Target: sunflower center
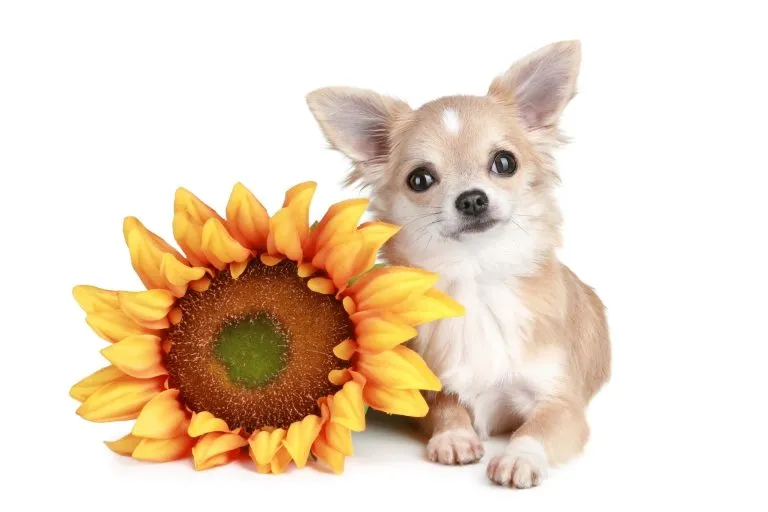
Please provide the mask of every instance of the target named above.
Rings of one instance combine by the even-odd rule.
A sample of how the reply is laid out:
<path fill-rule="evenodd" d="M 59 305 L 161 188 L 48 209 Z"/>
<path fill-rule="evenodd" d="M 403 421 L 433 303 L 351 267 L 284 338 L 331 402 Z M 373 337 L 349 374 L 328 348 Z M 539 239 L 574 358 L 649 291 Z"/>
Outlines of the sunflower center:
<path fill-rule="evenodd" d="M 349 368 L 349 363 L 333 355 L 333 347 L 354 336 L 354 327 L 340 302 L 331 295 L 323 295 L 309 290 L 306 279 L 298 277 L 296 263 L 286 260 L 274 266 L 266 266 L 255 258 L 237 279 L 233 279 L 228 270 L 218 272 L 205 292 L 190 291 L 175 304 L 181 309 L 181 321 L 169 329 L 167 337 L 171 347 L 165 358 L 170 387 L 180 389 L 180 399 L 194 412 L 206 411 L 227 422 L 230 428 L 244 427 L 248 431 L 266 426 L 284 428 L 310 414 L 321 414 L 316 400 L 341 389 L 328 380 L 330 370 Z"/>
<path fill-rule="evenodd" d="M 224 325 L 213 345 L 214 354 L 217 359 L 226 369 L 231 382 L 247 388 L 260 388 L 273 381 L 287 365 L 289 352 L 285 333 L 275 321 L 266 314 L 262 312 Z"/>

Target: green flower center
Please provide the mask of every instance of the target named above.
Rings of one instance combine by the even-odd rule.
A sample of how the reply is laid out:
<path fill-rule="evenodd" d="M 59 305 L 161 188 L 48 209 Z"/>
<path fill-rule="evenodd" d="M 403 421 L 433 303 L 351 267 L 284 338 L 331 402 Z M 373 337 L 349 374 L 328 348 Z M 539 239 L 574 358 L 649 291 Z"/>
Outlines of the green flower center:
<path fill-rule="evenodd" d="M 224 325 L 213 344 L 213 350 L 215 357 L 226 369 L 230 382 L 248 389 L 256 389 L 261 388 L 275 380 L 288 363 L 289 347 L 284 331 L 274 320 L 264 313 L 260 313 L 232 321 Z"/>

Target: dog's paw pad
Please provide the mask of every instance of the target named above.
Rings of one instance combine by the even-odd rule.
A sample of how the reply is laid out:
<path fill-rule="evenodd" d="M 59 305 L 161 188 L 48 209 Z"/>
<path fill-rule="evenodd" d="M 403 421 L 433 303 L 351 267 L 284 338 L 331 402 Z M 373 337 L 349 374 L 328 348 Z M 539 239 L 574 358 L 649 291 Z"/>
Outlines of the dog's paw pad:
<path fill-rule="evenodd" d="M 479 461 L 484 456 L 484 448 L 478 436 L 473 431 L 461 429 L 456 429 L 442 432 L 432 437 L 427 446 L 427 456 L 432 461 L 447 465 L 460 464 L 467 464 Z"/>
<path fill-rule="evenodd" d="M 514 440 L 504 453 L 493 458 L 487 466 L 487 475 L 490 480 L 499 485 L 513 487 L 519 489 L 525 489 L 538 486 L 546 476 L 548 465 L 544 450 L 540 443 L 532 439 Z"/>

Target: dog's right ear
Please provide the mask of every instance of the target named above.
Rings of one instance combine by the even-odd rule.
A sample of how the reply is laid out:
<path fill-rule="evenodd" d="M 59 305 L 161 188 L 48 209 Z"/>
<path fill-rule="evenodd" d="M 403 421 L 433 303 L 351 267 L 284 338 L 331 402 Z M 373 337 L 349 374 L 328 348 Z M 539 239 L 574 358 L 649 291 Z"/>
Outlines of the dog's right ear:
<path fill-rule="evenodd" d="M 355 169 L 347 180 L 347 185 L 361 180 L 367 185 L 374 185 L 390 152 L 390 138 L 393 125 L 397 119 L 412 111 L 405 102 L 364 89 L 345 87 L 330 87 L 316 90 L 307 95 L 306 100 L 311 111 L 318 122 L 326 138 L 332 147 L 346 155 L 353 162 Z"/>

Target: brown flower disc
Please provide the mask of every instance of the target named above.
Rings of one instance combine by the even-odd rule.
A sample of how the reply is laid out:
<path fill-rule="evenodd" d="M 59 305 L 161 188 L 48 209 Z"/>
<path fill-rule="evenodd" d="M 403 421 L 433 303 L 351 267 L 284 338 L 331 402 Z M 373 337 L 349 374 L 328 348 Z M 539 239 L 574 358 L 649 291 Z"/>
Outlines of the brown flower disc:
<path fill-rule="evenodd" d="M 333 347 L 354 335 L 353 326 L 341 304 L 333 295 L 323 295 L 309 290 L 305 280 L 296 275 L 296 263 L 286 260 L 270 268 L 254 258 L 239 279 L 233 279 L 228 270 L 219 272 L 213 279 L 209 289 L 203 292 L 190 291 L 176 303 L 182 312 L 181 322 L 168 330 L 170 349 L 164 360 L 170 377 L 169 386 L 180 390 L 180 399 L 194 412 L 207 411 L 226 421 L 230 428 L 243 427 L 249 431 L 267 426 L 284 428 L 310 414 L 319 414 L 318 399 L 341 389 L 327 380 L 330 370 L 349 367 L 348 363 L 334 356 Z M 279 366 L 269 378 L 247 386 L 222 360 L 216 348 L 223 334 L 255 318 L 268 319 L 275 324 L 278 338 L 285 341 L 279 356 L 273 351 L 263 357 L 281 358 Z M 246 343 L 243 361 L 258 356 L 253 351 L 254 344 Z"/>

